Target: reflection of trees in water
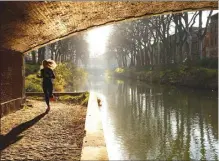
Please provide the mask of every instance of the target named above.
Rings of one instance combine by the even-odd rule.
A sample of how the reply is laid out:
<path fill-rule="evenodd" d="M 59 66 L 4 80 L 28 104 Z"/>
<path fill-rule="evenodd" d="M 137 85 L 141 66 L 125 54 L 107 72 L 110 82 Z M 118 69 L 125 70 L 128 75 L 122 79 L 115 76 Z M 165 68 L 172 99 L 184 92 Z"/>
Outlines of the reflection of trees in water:
<path fill-rule="evenodd" d="M 139 86 L 134 83 L 128 83 L 124 82 L 119 84 L 114 96 L 116 110 L 113 121 L 115 121 L 116 131 L 116 135 L 123 137 L 122 139 L 125 150 L 129 152 L 133 158 L 129 159 L 183 159 L 218 159 L 216 146 L 218 142 L 217 119 L 217 105 L 216 96 L 214 100 L 201 96 L 203 95 L 195 92 L 191 93 L 175 89 L 165 89 L 158 87 L 146 87 L 142 85 Z"/>

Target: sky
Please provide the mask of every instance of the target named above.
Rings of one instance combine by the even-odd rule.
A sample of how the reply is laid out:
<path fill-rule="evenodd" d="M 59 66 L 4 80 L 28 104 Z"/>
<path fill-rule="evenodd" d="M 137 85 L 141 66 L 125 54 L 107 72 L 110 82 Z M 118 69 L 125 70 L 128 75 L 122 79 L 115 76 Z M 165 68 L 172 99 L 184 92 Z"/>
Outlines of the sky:
<path fill-rule="evenodd" d="M 89 31 L 88 30 L 87 37 L 86 37 L 88 44 L 89 42 L 89 47 L 90 57 L 96 57 L 96 56 L 104 54 L 106 50 L 106 47 L 109 36 L 113 29 L 113 25 L 108 25 L 106 26 L 98 27 L 93 29 Z M 203 22 L 202 26 L 205 27 L 207 19 L 207 15 L 208 16 L 210 11 L 203 11 L 203 13 L 202 18 Z M 198 27 L 199 23 L 198 22 L 198 16 L 197 16 L 195 24 L 192 26 L 197 27 Z M 213 15 L 219 12 L 219 10 L 214 10 L 212 14 Z M 193 15 L 189 14 L 189 22 L 192 17 L 192 16 Z M 174 31 L 174 29 L 173 29 L 171 33 L 175 32 Z M 190 13 L 192 12 L 188 12 Z"/>
<path fill-rule="evenodd" d="M 206 25 L 207 18 L 210 12 L 211 11 L 203 11 L 202 14 L 202 27 L 205 27 Z M 198 27 L 199 25 L 199 16 L 196 17 L 196 21 L 193 26 L 194 27 Z M 189 23 L 192 17 L 194 12 L 189 12 L 188 17 L 189 17 L 189 21 L 188 19 Z M 174 34 L 174 23 L 172 25 L 173 27 L 171 31 L 170 29 L 170 34 Z M 219 10 L 214 10 L 212 14 L 213 15 L 219 12 Z"/>
<path fill-rule="evenodd" d="M 208 16 L 210 11 L 203 11 L 203 13 L 202 17 L 203 15 L 202 20 L 203 22 L 202 27 L 206 27 L 205 26 L 207 19 Z M 198 27 L 199 23 L 198 22 L 198 17 L 197 15 L 196 22 L 194 25 L 194 27 Z M 219 10 L 214 10 L 212 14 L 213 15 L 219 12 Z M 190 14 L 189 18 L 190 20 L 192 16 Z"/>

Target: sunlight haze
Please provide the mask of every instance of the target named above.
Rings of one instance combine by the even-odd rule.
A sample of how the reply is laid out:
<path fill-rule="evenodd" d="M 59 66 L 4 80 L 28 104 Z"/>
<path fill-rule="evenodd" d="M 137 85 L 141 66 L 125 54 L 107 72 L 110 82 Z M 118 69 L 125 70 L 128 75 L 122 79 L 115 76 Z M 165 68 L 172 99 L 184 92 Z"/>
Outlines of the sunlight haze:
<path fill-rule="evenodd" d="M 88 32 L 86 39 L 89 44 L 89 47 L 90 57 L 96 57 L 96 56 L 104 54 L 106 46 L 107 40 L 108 42 L 108 37 L 110 33 L 112 30 L 112 25 L 108 26 L 105 26 L 96 28 L 89 31 Z"/>

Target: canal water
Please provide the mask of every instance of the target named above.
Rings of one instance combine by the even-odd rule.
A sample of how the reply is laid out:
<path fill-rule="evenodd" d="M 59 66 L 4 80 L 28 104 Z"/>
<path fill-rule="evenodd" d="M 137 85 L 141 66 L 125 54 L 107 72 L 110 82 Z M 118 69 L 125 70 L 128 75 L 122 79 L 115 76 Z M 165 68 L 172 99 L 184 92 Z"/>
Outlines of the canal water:
<path fill-rule="evenodd" d="M 110 160 L 150 160 L 154 159 L 169 160 L 186 160 L 190 159 L 201 160 L 218 160 L 219 154 L 218 143 L 218 101 L 217 92 L 201 90 L 195 90 L 183 88 L 178 88 L 156 85 L 150 85 L 140 82 L 124 80 L 105 80 L 104 77 L 93 77 L 82 90 L 88 90 L 95 91 L 102 100 L 101 114 L 102 112 L 103 125 L 107 148 Z"/>

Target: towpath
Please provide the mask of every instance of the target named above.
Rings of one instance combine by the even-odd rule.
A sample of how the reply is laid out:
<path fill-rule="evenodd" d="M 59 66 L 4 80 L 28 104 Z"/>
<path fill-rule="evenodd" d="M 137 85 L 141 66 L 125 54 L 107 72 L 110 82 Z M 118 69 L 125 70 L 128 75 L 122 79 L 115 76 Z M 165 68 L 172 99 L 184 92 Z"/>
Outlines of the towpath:
<path fill-rule="evenodd" d="M 30 100 L 30 102 L 33 106 L 24 108 L 6 116 L 1 119 L 1 129 L 0 144 L 1 156 L 0 160 L 80 160 L 83 140 L 85 134 L 84 127 L 85 120 L 86 114 L 86 107 L 81 106 L 77 105 L 71 105 L 60 103 L 51 103 L 51 110 L 48 114 L 44 113 L 46 108 L 44 102 L 40 101 Z"/>

